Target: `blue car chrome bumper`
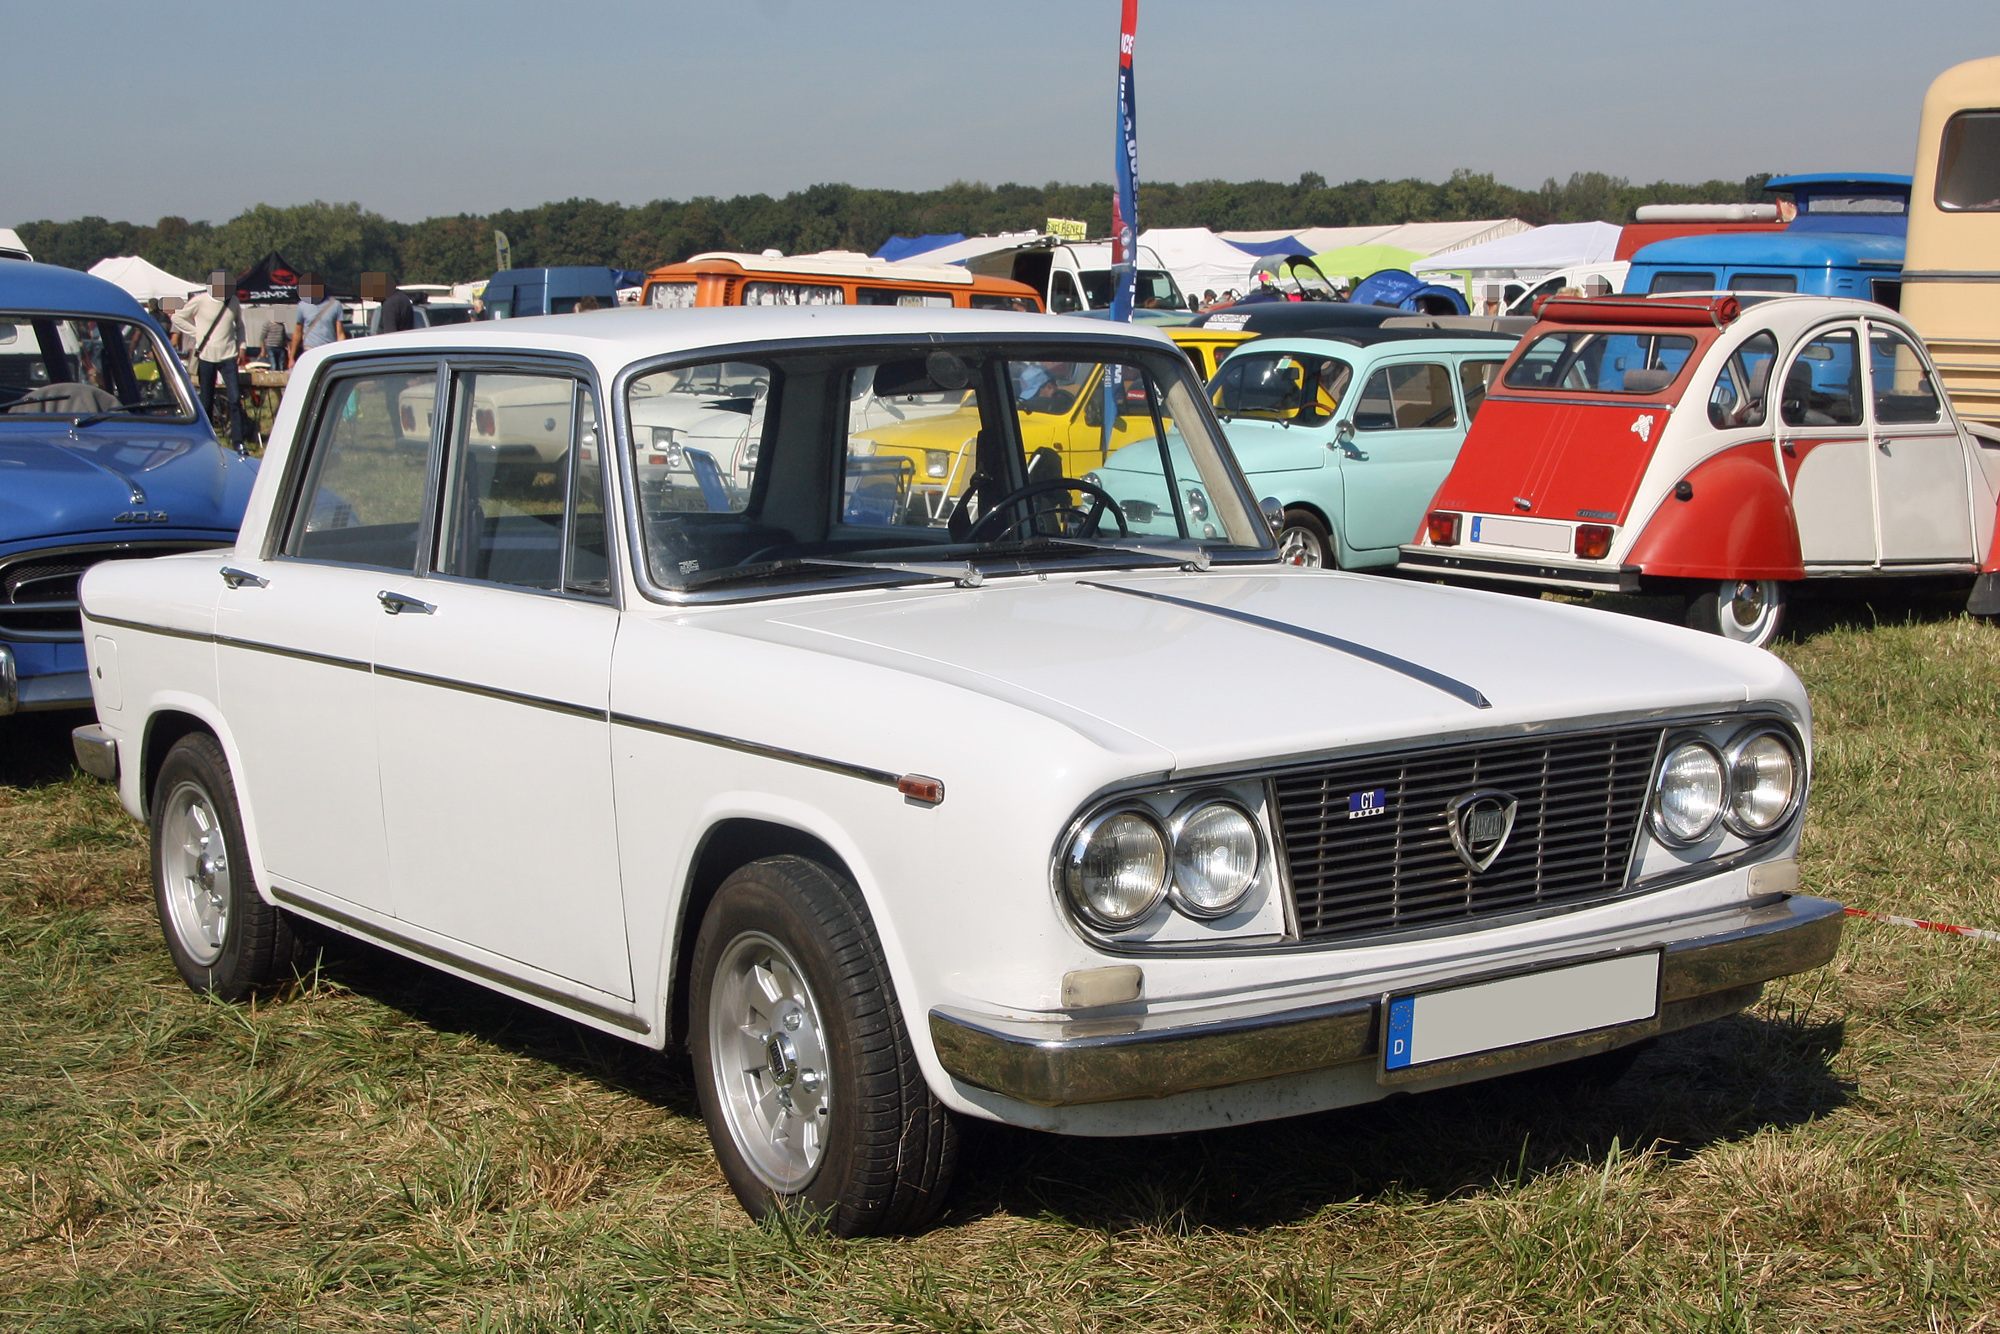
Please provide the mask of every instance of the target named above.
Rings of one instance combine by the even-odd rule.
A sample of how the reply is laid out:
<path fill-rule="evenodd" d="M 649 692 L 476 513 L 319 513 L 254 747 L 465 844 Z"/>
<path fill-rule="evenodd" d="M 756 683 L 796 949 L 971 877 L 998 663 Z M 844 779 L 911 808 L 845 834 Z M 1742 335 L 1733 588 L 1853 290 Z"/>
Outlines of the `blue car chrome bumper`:
<path fill-rule="evenodd" d="M 92 698 L 83 645 L 79 643 L 37 644 L 17 645 L 0 644 L 0 718 L 14 713 L 92 707 Z"/>

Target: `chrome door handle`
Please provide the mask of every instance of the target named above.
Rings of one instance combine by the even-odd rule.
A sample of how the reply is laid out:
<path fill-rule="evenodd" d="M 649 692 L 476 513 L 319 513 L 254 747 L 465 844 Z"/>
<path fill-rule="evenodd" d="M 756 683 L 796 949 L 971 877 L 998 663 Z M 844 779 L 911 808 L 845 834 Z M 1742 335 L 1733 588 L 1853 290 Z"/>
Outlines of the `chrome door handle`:
<path fill-rule="evenodd" d="M 437 609 L 434 605 L 406 595 L 382 589 L 376 595 L 385 613 L 393 615 L 405 613 L 432 614 Z"/>
<path fill-rule="evenodd" d="M 268 586 L 269 580 L 254 574 L 232 567 L 222 567 L 219 572 L 221 578 L 230 589 L 249 587 L 262 588 Z"/>

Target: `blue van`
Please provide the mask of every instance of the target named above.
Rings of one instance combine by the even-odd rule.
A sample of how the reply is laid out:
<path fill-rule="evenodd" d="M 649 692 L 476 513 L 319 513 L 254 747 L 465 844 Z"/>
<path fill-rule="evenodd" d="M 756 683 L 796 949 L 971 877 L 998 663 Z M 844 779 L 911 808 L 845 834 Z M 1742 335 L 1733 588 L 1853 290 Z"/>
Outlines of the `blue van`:
<path fill-rule="evenodd" d="M 1898 305 L 1911 184 L 1910 176 L 1878 173 L 1823 173 L 1772 178 L 1765 189 L 1791 193 L 1798 213 L 1783 232 L 1721 233 L 1674 238 L 1650 244 L 1634 253 L 1624 289 L 1627 294 L 1734 291 L 1841 296 L 1872 300 L 1891 308 Z"/>
<path fill-rule="evenodd" d="M 0 259 L 0 714 L 92 706 L 77 592 L 82 571 L 99 561 L 164 555 L 233 544 L 256 472 L 256 461 L 220 445 L 162 331 L 127 293 L 104 280 L 62 267 Z"/>
<path fill-rule="evenodd" d="M 609 309 L 617 305 L 617 271 L 603 266 L 572 266 L 508 270 L 495 273 L 488 281 L 482 298 L 485 309 L 482 319 L 500 319 L 572 312 L 583 297 L 595 298 L 600 308 Z"/>

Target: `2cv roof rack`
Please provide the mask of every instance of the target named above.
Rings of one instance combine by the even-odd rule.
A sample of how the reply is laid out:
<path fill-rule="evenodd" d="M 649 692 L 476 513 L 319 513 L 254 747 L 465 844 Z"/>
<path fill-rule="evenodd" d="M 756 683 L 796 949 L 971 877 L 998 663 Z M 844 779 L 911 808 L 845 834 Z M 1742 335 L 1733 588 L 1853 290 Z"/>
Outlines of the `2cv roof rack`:
<path fill-rule="evenodd" d="M 1734 296 L 1724 295 L 1693 300 L 1634 297 L 1581 298 L 1554 296 L 1539 298 L 1533 306 L 1538 319 L 1545 322 L 1592 325 L 1693 326 L 1710 325 L 1720 330 L 1740 316 L 1742 303 Z"/>

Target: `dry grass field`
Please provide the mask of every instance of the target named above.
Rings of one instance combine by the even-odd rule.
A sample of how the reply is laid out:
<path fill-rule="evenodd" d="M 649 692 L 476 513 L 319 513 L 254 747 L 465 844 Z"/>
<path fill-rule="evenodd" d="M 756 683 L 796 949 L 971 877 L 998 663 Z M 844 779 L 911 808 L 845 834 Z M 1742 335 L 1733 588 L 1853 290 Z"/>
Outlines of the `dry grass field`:
<path fill-rule="evenodd" d="M 0 723 L 0 1327 L 11 1331 L 294 1330 L 1582 1331 L 2000 1331 L 2000 946 L 1853 920 L 1834 965 L 1771 991 L 1752 1014 L 1666 1039 L 1610 1090 L 1578 1100 L 1519 1079 L 1262 1126 L 1162 1140 L 1076 1141 L 994 1128 L 975 1135 L 948 1215 L 918 1238 L 839 1243 L 748 1224 L 711 1161 L 684 1060 L 663 1059 L 358 944 L 337 944 L 293 994 L 243 1010 L 197 1000 L 178 982 L 151 917 L 141 833 L 101 786 L 70 774 L 63 718 Z M 1966 622 L 1945 595 L 1807 607 L 1782 650 L 1813 691 L 1820 745 L 1803 869 L 1807 887 L 1860 907 L 2000 927 L 2000 630 Z"/>

